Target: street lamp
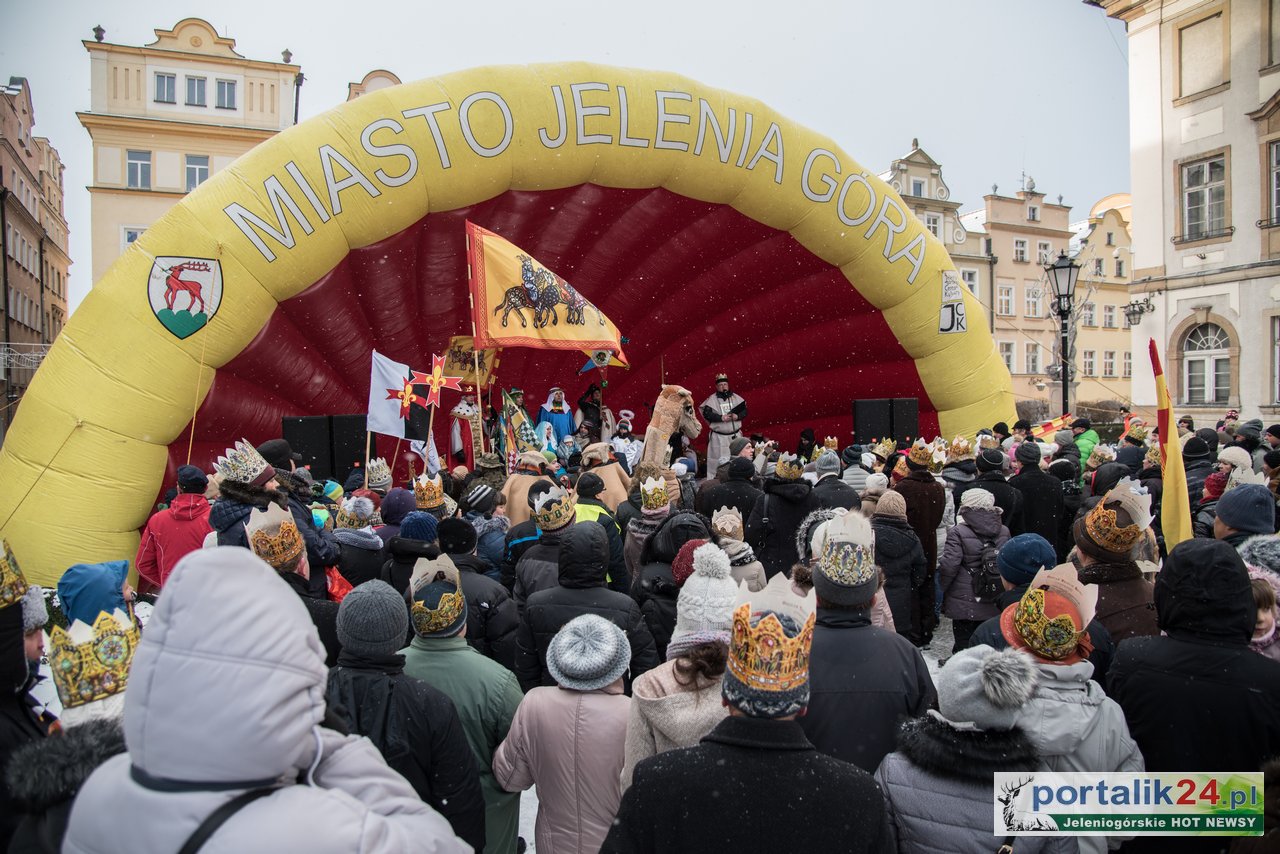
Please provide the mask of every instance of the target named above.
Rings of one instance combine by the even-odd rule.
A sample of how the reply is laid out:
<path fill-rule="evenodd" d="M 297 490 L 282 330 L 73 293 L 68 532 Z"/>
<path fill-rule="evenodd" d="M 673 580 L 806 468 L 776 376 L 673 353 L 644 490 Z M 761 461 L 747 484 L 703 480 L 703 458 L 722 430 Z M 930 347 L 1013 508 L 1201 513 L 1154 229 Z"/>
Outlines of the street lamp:
<path fill-rule="evenodd" d="M 1080 266 L 1067 257 L 1065 251 L 1061 251 L 1054 264 L 1044 267 L 1055 297 L 1056 310 L 1060 320 L 1061 350 L 1062 414 L 1070 413 L 1069 400 L 1069 381 L 1071 371 L 1069 341 L 1069 323 Z"/>
<path fill-rule="evenodd" d="M 1138 325 L 1144 313 L 1155 311 L 1155 307 L 1152 303 L 1150 296 L 1146 296 L 1142 301 L 1133 300 L 1122 309 L 1130 327 Z"/>

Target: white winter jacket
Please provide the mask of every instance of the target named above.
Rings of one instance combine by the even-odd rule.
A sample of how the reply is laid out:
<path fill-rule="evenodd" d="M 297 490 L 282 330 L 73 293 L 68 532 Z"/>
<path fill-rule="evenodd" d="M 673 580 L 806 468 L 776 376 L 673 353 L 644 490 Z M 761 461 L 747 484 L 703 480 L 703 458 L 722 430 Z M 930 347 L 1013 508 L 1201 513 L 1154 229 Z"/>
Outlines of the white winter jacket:
<path fill-rule="evenodd" d="M 1035 695 L 1024 705 L 1017 722 L 1037 749 L 1048 770 L 1058 772 L 1078 772 L 1145 771 L 1144 761 L 1139 748 L 1131 736 L 1122 710 L 1092 678 L 1093 663 L 1084 661 L 1073 665 L 1059 665 L 1037 662 L 1038 682 Z M 1081 852 L 1103 852 L 1132 837 L 1078 837 Z"/>
<path fill-rule="evenodd" d="M 318 634 L 299 597 L 264 563 L 243 548 L 221 547 L 192 553 L 180 561 L 168 581 L 134 657 L 125 699 L 124 728 L 128 751 L 105 762 L 87 780 L 73 806 L 63 849 L 68 854 L 105 854 L 127 849 L 134 854 L 173 854 L 212 812 L 245 790 L 275 783 L 279 790 L 242 808 L 211 837 L 200 854 L 226 854 L 255 851 L 460 853 L 472 850 L 453 834 L 447 821 L 423 802 L 406 780 L 388 767 L 369 740 L 324 728 L 326 672 Z"/>

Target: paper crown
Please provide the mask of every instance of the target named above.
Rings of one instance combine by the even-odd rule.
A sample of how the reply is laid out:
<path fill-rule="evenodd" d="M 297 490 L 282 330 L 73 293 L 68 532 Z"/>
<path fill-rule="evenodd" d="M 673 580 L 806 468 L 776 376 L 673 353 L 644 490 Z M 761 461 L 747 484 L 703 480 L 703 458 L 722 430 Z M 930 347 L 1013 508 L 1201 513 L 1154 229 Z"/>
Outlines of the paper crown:
<path fill-rule="evenodd" d="M 441 478 L 439 473 L 429 478 L 425 473 L 417 478 L 413 484 L 415 496 L 416 507 L 421 510 L 428 510 L 437 508 L 444 504 L 445 497 Z"/>
<path fill-rule="evenodd" d="M 777 573 L 763 590 L 754 593 L 742 582 L 733 614 L 727 668 L 734 678 L 751 690 L 768 693 L 788 692 L 804 685 L 808 679 L 809 660 L 815 621 L 815 596 L 811 590 L 803 598 L 792 592 L 791 583 L 784 573 Z M 801 630 L 793 636 L 789 636 L 775 613 L 790 617 Z M 752 618 L 771 611 L 759 619 L 753 627 Z"/>
<path fill-rule="evenodd" d="M 392 472 L 385 458 L 377 457 L 370 460 L 367 469 L 367 481 L 369 486 L 378 486 L 389 485 L 392 480 Z"/>
<path fill-rule="evenodd" d="M 1126 476 L 1103 497 L 1085 517 L 1085 532 L 1089 539 L 1108 552 L 1123 554 L 1128 553 L 1143 535 L 1144 530 L 1151 524 L 1152 515 L 1150 510 L 1151 494 L 1139 483 Z M 1108 506 L 1118 504 L 1124 508 L 1132 523 L 1121 528 L 1117 524 L 1117 512 Z"/>
<path fill-rule="evenodd" d="M 1012 622 L 1018 635 L 1026 646 L 1037 655 L 1052 661 L 1062 661 L 1076 653 L 1082 639 L 1087 638 L 1086 623 L 1081 622 L 1078 627 L 1071 613 L 1074 609 L 1070 602 L 1053 591 L 1041 589 L 1029 589 L 1014 607 Z M 1048 612 L 1055 612 L 1051 618 Z"/>
<path fill-rule="evenodd" d="M 575 518 L 575 507 L 571 497 L 561 486 L 555 486 L 536 497 L 533 511 L 538 526 L 542 531 L 557 530 L 564 527 Z"/>
<path fill-rule="evenodd" d="M 655 510 L 660 509 L 668 504 L 670 500 L 667 491 L 665 481 L 649 477 L 640 484 L 640 490 L 643 509 Z"/>
<path fill-rule="evenodd" d="M 373 502 L 365 496 L 349 496 L 342 501 L 335 518 L 335 527 L 345 529 L 358 529 L 369 525 L 375 512 Z"/>
<path fill-rule="evenodd" d="M 457 625 L 465 618 L 466 606 L 465 596 L 461 588 L 459 571 L 447 555 L 441 555 L 434 559 L 420 558 L 416 561 L 410 583 L 413 599 L 411 607 L 411 622 L 416 633 L 425 636 L 437 634 Z M 446 590 L 435 603 L 433 607 L 418 598 L 425 588 L 436 583 L 452 586 L 453 590 Z"/>
<path fill-rule="evenodd" d="M 125 690 L 132 658 L 140 638 L 139 630 L 125 612 L 116 609 L 112 615 L 101 611 L 92 626 L 76 619 L 67 630 L 55 625 L 50 631 L 49 663 L 56 689 L 64 708 L 73 708 L 110 697 Z"/>
<path fill-rule="evenodd" d="M 278 571 L 290 571 L 295 567 L 299 558 L 305 551 L 304 540 L 290 512 L 270 502 L 265 510 L 252 509 L 246 525 L 249 546 L 254 554 Z"/>
<path fill-rule="evenodd" d="M 978 445 L 979 450 L 992 449 L 999 449 L 1001 444 L 999 438 L 992 434 L 982 434 L 977 437 Z"/>
<path fill-rule="evenodd" d="M 715 383 L 724 382 L 728 382 L 729 378 L 726 372 L 718 372 L 715 376 Z"/>
<path fill-rule="evenodd" d="M 882 460 L 887 461 L 897 448 L 897 444 L 895 440 L 886 438 L 873 446 L 871 452 Z"/>
<path fill-rule="evenodd" d="M 243 439 L 236 442 L 233 448 L 226 449 L 225 454 L 219 457 L 215 463 L 215 469 L 226 480 L 238 483 L 259 486 L 265 484 L 274 474 L 274 470 L 248 441 Z"/>
<path fill-rule="evenodd" d="M 1125 437 L 1136 442 L 1141 443 L 1145 442 L 1148 434 L 1148 429 L 1140 424 L 1130 425 Z"/>
<path fill-rule="evenodd" d="M 711 524 L 712 530 L 717 535 L 737 540 L 743 540 L 743 521 L 741 513 L 736 507 L 722 506 L 712 514 Z"/>
<path fill-rule="evenodd" d="M 946 447 L 947 462 L 955 462 L 974 458 L 974 452 L 972 443 L 965 436 L 956 435 Z"/>
<path fill-rule="evenodd" d="M 839 442 L 836 436 L 827 436 L 824 440 L 824 449 L 832 451 L 839 454 Z"/>
<path fill-rule="evenodd" d="M 3 554 L 0 558 L 0 608 L 8 607 L 21 601 L 28 590 L 29 586 L 11 549 L 7 540 L 2 540 Z"/>
<path fill-rule="evenodd" d="M 1096 445 L 1086 461 L 1086 465 L 1095 469 L 1108 462 L 1115 461 L 1115 452 L 1110 448 L 1103 445 Z"/>
<path fill-rule="evenodd" d="M 791 481 L 798 480 L 803 476 L 803 465 L 797 455 L 784 453 L 779 456 L 775 468 L 775 474 L 778 479 Z"/>
<path fill-rule="evenodd" d="M 1161 449 L 1159 443 L 1153 443 L 1148 449 L 1144 459 L 1145 464 L 1149 466 L 1158 466 L 1162 465 Z"/>
<path fill-rule="evenodd" d="M 875 541 L 874 532 L 869 520 L 859 512 L 848 512 L 837 516 L 822 525 L 816 534 L 813 548 L 819 555 L 815 572 L 821 572 L 827 579 L 842 587 L 853 587 L 878 579 L 878 572 L 875 560 Z"/>
<path fill-rule="evenodd" d="M 933 460 L 933 446 L 927 442 L 922 437 L 916 439 L 909 451 L 908 456 L 909 461 L 918 465 L 927 466 L 931 464 Z"/>

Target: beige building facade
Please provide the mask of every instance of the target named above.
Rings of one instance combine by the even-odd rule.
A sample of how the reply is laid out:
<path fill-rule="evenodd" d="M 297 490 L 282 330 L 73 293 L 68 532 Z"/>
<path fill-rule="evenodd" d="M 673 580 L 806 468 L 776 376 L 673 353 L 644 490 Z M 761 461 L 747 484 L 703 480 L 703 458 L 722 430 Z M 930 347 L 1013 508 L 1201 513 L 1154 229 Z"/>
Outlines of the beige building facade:
<path fill-rule="evenodd" d="M 1093 0 L 1110 16 L 1125 22 L 1128 37 L 1134 297 L 1154 306 L 1134 328 L 1132 348 L 1137 352 L 1153 337 L 1163 351 L 1166 375 L 1177 413 L 1193 415 L 1198 426 L 1213 425 L 1230 408 L 1238 409 L 1242 419 L 1261 418 L 1266 425 L 1280 420 L 1280 2 L 1269 0 Z M 1137 370 L 1132 381 L 1134 402 L 1145 411 L 1155 408 L 1155 383 L 1149 370 Z"/>
<path fill-rule="evenodd" d="M 67 318 L 67 292 L 71 262 L 68 253 L 69 231 L 64 211 L 63 166 L 58 153 L 47 138 L 33 136 L 35 117 L 30 85 L 25 78 L 13 77 L 0 90 L 0 238 L 3 242 L 0 288 L 3 292 L 0 358 L 4 370 L 0 377 L 0 441 L 12 420 L 24 392 L 49 345 L 60 332 Z"/>
<path fill-rule="evenodd" d="M 206 21 L 189 17 L 168 30 L 155 29 L 156 41 L 142 47 L 107 43 L 101 30 L 96 31 L 99 40 L 83 42 L 90 59 L 90 109 L 77 115 L 93 141 L 93 176 L 91 186 L 92 274 L 95 283 L 125 249 L 182 197 L 257 144 L 293 124 L 302 77 L 301 68 L 291 63 L 247 59 L 236 52 L 234 39 L 223 37 Z"/>
<path fill-rule="evenodd" d="M 1128 194 L 1113 194 L 1093 205 L 1089 218 L 1075 228 L 1078 235 L 1070 254 L 1081 269 L 1077 283 L 1076 309 L 1073 324 L 1075 339 L 1074 366 L 1078 374 L 1071 399 L 1085 403 L 1113 401 L 1128 406 L 1132 401 L 1131 382 L 1135 369 L 1134 358 L 1146 359 L 1146 350 L 1135 351 L 1125 309 L 1130 300 L 1132 250 L 1128 217 L 1131 211 Z M 1149 370 L 1149 361 L 1143 361 L 1136 370 Z"/>

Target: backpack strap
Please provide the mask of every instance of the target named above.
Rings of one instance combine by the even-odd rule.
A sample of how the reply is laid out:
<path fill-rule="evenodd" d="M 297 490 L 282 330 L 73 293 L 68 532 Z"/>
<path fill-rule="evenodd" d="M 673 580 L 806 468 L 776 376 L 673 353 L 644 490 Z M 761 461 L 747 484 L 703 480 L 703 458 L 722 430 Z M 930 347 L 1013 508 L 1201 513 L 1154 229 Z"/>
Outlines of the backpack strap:
<path fill-rule="evenodd" d="M 203 821 L 180 848 L 178 854 L 196 854 L 226 821 L 249 804 L 276 791 L 278 787 L 263 787 L 246 791 L 223 804 Z"/>

